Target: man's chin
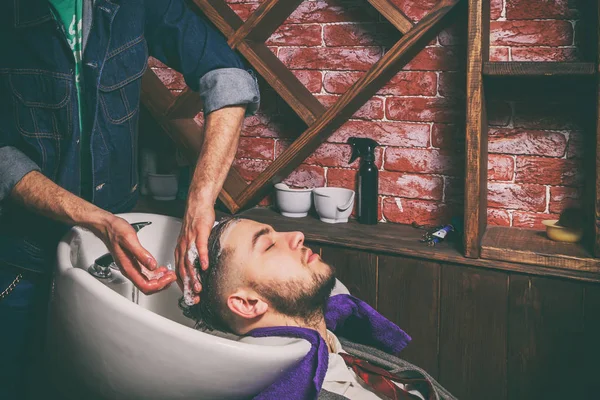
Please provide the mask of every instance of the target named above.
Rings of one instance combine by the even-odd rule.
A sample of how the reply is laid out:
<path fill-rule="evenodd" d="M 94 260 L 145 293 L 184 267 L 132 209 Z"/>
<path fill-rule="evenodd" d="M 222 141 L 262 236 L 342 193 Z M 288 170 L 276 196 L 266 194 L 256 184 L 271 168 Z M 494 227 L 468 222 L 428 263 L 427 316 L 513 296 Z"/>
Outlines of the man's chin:
<path fill-rule="evenodd" d="M 269 285 L 259 284 L 255 285 L 255 290 L 263 296 L 270 303 L 274 310 L 286 316 L 308 319 L 322 312 L 331 293 L 336 283 L 334 268 L 327 264 L 322 262 L 318 263 L 316 261 L 310 265 L 312 277 L 308 280 L 293 280 L 286 282 L 281 282 L 276 285 Z"/>
<path fill-rule="evenodd" d="M 319 258 L 320 259 L 309 264 L 308 265 L 311 270 L 316 274 L 320 276 L 324 276 L 328 279 L 330 275 L 334 275 L 334 268 L 330 265 L 326 263 Z"/>
<path fill-rule="evenodd" d="M 317 297 L 323 298 L 323 304 L 329 298 L 335 286 L 336 282 L 336 278 L 333 270 L 330 266 L 328 275 L 322 277 L 320 288 L 318 289 L 318 293 Z"/>

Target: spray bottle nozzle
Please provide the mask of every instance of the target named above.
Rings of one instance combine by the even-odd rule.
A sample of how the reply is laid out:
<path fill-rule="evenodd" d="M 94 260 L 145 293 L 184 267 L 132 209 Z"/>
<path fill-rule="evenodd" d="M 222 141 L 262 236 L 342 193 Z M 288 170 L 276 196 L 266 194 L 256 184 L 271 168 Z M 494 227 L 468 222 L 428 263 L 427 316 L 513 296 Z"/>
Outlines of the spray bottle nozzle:
<path fill-rule="evenodd" d="M 353 137 L 348 139 L 348 143 L 352 146 L 352 153 L 350 163 L 354 162 L 358 157 L 362 157 L 366 161 L 374 161 L 374 155 L 375 147 L 380 145 L 374 140 L 369 138 L 359 138 Z"/>

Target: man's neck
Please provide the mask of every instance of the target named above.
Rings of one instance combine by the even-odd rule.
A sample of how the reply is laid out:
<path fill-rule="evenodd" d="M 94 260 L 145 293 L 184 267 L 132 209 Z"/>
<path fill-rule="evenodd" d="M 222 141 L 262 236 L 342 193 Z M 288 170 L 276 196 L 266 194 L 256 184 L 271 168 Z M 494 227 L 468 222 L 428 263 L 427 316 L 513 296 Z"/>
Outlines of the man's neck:
<path fill-rule="evenodd" d="M 261 319 L 259 323 L 248 326 L 244 329 L 244 333 L 257 328 L 280 326 L 292 326 L 316 330 L 328 344 L 328 340 L 327 329 L 324 314 L 320 313 L 319 314 L 307 319 L 301 318 L 296 318 L 279 314 L 273 314 L 266 318 Z"/>
<path fill-rule="evenodd" d="M 319 314 L 318 319 L 316 316 L 308 320 L 301 320 L 290 318 L 288 318 L 284 326 L 296 326 L 316 330 L 320 335 L 328 346 L 328 350 L 330 353 L 335 352 L 333 345 L 330 340 L 327 330 L 325 319 L 323 315 Z"/>

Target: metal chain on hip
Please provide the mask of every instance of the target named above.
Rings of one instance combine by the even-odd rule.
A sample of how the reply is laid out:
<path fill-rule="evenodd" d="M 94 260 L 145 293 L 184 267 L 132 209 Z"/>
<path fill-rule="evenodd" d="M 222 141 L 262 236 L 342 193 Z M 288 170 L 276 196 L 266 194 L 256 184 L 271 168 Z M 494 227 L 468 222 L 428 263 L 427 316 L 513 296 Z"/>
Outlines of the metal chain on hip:
<path fill-rule="evenodd" d="M 18 284 L 22 278 L 23 276 L 22 274 L 18 274 L 14 280 L 5 290 L 0 293 L 0 301 L 7 297 L 15 288 Z"/>

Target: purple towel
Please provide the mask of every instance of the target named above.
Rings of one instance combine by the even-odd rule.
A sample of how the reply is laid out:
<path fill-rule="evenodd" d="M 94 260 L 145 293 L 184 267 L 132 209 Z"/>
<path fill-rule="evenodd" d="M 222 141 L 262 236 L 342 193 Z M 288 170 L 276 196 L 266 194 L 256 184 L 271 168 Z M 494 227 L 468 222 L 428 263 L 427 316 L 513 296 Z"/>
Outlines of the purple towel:
<path fill-rule="evenodd" d="M 366 303 L 350 295 L 340 294 L 329 298 L 325 311 L 326 327 L 337 335 L 355 342 L 371 346 L 392 354 L 396 354 L 404 348 L 411 339 L 403 330 L 380 314 Z M 269 386 L 256 396 L 254 400 L 270 400 L 274 399 L 301 400 L 316 399 L 321 389 L 328 366 L 329 355 L 327 346 L 324 340 L 317 331 L 311 329 L 287 326 L 282 327 L 258 328 L 247 334 L 254 337 L 284 336 L 305 339 L 311 344 L 311 348 L 304 358 L 294 367 L 286 372 L 280 379 Z"/>

